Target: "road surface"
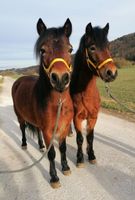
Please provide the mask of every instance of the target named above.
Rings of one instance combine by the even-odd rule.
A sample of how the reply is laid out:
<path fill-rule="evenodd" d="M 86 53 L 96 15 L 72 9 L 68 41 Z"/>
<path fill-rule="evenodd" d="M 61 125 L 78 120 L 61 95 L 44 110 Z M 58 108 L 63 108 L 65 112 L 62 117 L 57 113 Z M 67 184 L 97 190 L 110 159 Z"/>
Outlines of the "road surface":
<path fill-rule="evenodd" d="M 56 162 L 57 171 L 61 182 L 61 187 L 58 189 L 52 189 L 49 184 L 49 175 L 48 171 L 49 167 L 48 161 L 46 158 L 41 161 L 41 163 L 29 170 L 21 173 L 13 174 L 0 174 L 0 200 L 134 200 L 135 198 L 135 124 L 113 116 L 100 113 L 95 130 L 95 136 L 94 147 L 97 160 L 97 165 L 92 165 L 87 162 L 86 149 L 86 143 L 84 144 L 85 160 L 85 168 L 80 169 L 76 168 L 76 148 L 75 135 L 67 138 L 67 158 L 72 172 L 70 176 L 66 177 L 61 173 L 60 158 L 57 147 L 59 146 L 55 143 L 57 153 Z M 27 151 L 22 150 L 20 146 L 21 144 L 21 136 L 16 117 L 13 110 L 10 91 L 13 80 L 6 77 L 3 84 L 3 89 L 0 95 L 0 170 L 13 169 L 17 169 L 29 165 L 41 156 L 41 154 L 38 149 L 37 141 L 28 135 L 28 147 Z"/>

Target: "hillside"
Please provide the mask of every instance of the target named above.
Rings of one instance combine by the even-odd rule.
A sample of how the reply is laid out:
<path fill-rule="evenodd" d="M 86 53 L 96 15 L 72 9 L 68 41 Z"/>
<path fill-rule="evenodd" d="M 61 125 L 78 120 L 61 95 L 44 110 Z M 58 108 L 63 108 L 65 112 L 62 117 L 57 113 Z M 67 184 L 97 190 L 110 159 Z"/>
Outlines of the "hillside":
<path fill-rule="evenodd" d="M 123 58 L 130 61 L 135 61 L 135 33 L 131 33 L 133 34 L 129 34 L 121 37 L 115 40 L 110 43 L 110 47 L 112 54 L 113 57 L 118 57 Z"/>
<path fill-rule="evenodd" d="M 131 33 L 131 34 L 126 35 L 119 38 L 115 40 L 110 42 L 110 48 L 112 56 L 113 57 L 118 68 L 125 67 L 135 66 L 135 33 Z M 20 75 L 24 74 L 23 75 L 37 74 L 38 72 L 38 66 L 32 66 L 30 67 L 17 69 L 13 68 L 13 69 L 0 70 L 0 74 L 3 75 L 9 75 L 14 76 L 14 74 Z M 72 57 L 72 62 L 73 62 L 75 54 L 73 54 Z"/>
<path fill-rule="evenodd" d="M 38 67 L 36 64 L 35 66 L 31 66 L 26 68 L 16 68 L 18 69 L 14 68 L 10 69 L 0 70 L 0 75 L 5 76 L 10 76 L 14 78 L 19 77 L 17 76 L 27 75 L 38 74 Z"/>

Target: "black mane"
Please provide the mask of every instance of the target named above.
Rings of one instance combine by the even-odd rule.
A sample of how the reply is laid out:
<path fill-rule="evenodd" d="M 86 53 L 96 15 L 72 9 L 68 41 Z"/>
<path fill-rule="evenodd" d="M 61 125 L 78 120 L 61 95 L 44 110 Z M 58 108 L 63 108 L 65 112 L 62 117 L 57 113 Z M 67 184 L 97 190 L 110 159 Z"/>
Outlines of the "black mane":
<path fill-rule="evenodd" d="M 72 95 L 73 93 L 83 91 L 86 86 L 93 75 L 97 75 L 97 73 L 95 69 L 90 70 L 87 66 L 84 70 L 84 66 L 87 65 L 85 51 L 86 48 L 88 48 L 88 46 L 86 46 L 86 41 L 85 43 L 86 38 L 86 34 L 85 34 L 81 37 L 79 47 L 76 53 L 74 60 L 74 65 L 71 82 L 70 86 L 71 94 Z M 102 28 L 98 27 L 94 27 L 92 31 L 93 31 L 91 36 L 90 34 L 89 36 L 91 39 L 91 44 L 89 44 L 89 46 L 95 44 L 95 46 L 101 50 L 105 48 L 107 46 L 108 42 L 107 35 L 103 30 Z M 79 77 L 84 78 L 85 80 L 83 83 L 82 81 L 80 86 L 78 82 Z M 87 77 L 86 75 L 87 73 Z"/>
<path fill-rule="evenodd" d="M 106 47 L 106 46 L 108 42 L 107 36 L 104 32 L 103 29 L 98 26 L 96 27 L 94 27 L 93 30 L 93 35 L 91 37 L 92 41 L 92 45 L 93 43 L 100 49 L 104 49 L 102 48 Z M 81 39 L 80 42 L 78 50 L 81 51 L 85 50 L 83 49 L 86 48 L 85 41 L 86 34 L 84 34 Z"/>

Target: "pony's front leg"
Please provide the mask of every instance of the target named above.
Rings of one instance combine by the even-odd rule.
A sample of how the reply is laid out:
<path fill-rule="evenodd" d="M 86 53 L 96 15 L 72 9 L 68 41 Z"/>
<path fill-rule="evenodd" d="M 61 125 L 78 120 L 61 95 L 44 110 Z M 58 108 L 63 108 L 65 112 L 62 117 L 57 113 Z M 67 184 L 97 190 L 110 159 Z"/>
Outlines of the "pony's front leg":
<path fill-rule="evenodd" d="M 78 146 L 77 151 L 77 167 L 79 168 L 83 168 L 84 166 L 84 159 L 82 146 L 83 144 L 83 142 L 84 138 L 83 140 L 82 129 L 82 120 L 77 114 L 74 118 L 74 124 L 77 136 L 76 134 L 76 136 L 77 148 Z"/>
<path fill-rule="evenodd" d="M 76 139 L 78 148 L 77 153 L 77 167 L 80 168 L 84 167 L 84 159 L 82 146 L 83 144 L 83 137 L 81 132 L 80 131 L 76 131 L 77 133 Z"/>
<path fill-rule="evenodd" d="M 96 158 L 94 154 L 93 146 L 94 136 L 94 127 L 96 123 L 97 119 L 97 118 L 93 119 L 89 119 L 87 122 L 87 138 L 86 136 L 87 140 L 87 149 L 88 159 L 91 164 L 95 164 L 96 162 Z"/>
<path fill-rule="evenodd" d="M 96 158 L 94 154 L 93 146 L 94 134 L 94 130 L 93 130 L 89 131 L 89 133 L 87 135 L 87 149 L 88 159 L 91 164 L 95 164 L 96 162 Z"/>
<path fill-rule="evenodd" d="M 52 187 L 53 188 L 59 188 L 61 186 L 59 181 L 59 177 L 57 176 L 57 172 L 55 166 L 55 161 L 56 153 L 54 147 L 54 145 L 52 144 L 50 148 L 50 145 L 51 141 L 53 143 L 52 138 L 51 130 L 45 127 L 44 129 L 41 129 L 43 134 L 45 145 L 46 143 L 46 147 L 47 149 L 49 148 L 51 149 L 48 152 L 48 157 L 50 165 L 50 175 L 51 179 L 50 180 L 50 184 Z"/>
<path fill-rule="evenodd" d="M 55 159 L 56 153 L 53 145 L 52 145 L 48 153 L 48 158 L 50 162 L 50 174 L 51 178 L 50 183 L 52 187 L 53 188 L 57 188 L 61 186 L 59 180 L 59 178 L 58 178 L 55 166 Z"/>
<path fill-rule="evenodd" d="M 63 174 L 68 176 L 69 174 L 70 176 L 71 172 L 67 162 L 66 155 L 66 139 L 65 139 L 59 144 L 59 148 L 61 155 L 61 162 Z"/>

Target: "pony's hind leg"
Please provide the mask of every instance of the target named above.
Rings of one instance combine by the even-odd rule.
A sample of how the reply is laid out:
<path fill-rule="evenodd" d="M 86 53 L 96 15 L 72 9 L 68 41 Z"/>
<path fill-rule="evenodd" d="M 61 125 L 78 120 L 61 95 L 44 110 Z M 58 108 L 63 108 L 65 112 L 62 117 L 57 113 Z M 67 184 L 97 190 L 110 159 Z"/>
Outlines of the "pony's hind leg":
<path fill-rule="evenodd" d="M 38 138 L 38 142 L 40 151 L 43 152 L 44 152 L 44 149 L 45 147 L 43 143 L 43 140 L 41 131 L 37 128 Z"/>
<path fill-rule="evenodd" d="M 59 180 L 59 178 L 58 178 L 55 166 L 55 159 L 56 153 L 53 145 L 52 145 L 48 153 L 48 158 L 50 162 L 50 174 L 51 178 L 50 183 L 52 187 L 53 188 L 57 188 L 61 186 Z"/>
<path fill-rule="evenodd" d="M 26 127 L 25 122 L 24 123 L 20 123 L 20 127 L 22 134 L 22 149 L 27 149 L 27 141 L 26 137 L 25 130 Z"/>
<path fill-rule="evenodd" d="M 20 129 L 22 133 L 22 146 L 21 144 L 22 148 L 23 149 L 27 149 L 27 142 L 26 135 L 25 131 L 26 127 L 25 121 L 17 111 L 16 106 L 15 108 L 15 104 L 13 105 L 14 109 L 14 110 L 16 114 L 18 121 L 20 125 Z"/>
<path fill-rule="evenodd" d="M 68 176 L 69 174 L 70 176 L 71 172 L 67 162 L 66 155 L 66 140 L 65 138 L 59 146 L 59 148 L 61 155 L 61 160 L 62 170 L 63 174 Z"/>
<path fill-rule="evenodd" d="M 86 139 L 87 137 L 87 149 L 88 159 L 91 164 L 95 164 L 96 162 L 96 158 L 94 154 L 93 145 L 94 135 L 94 131 L 93 128 L 90 132 L 89 130 L 89 134 L 88 132 Z"/>

